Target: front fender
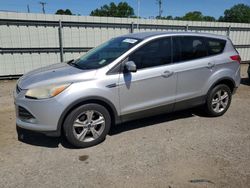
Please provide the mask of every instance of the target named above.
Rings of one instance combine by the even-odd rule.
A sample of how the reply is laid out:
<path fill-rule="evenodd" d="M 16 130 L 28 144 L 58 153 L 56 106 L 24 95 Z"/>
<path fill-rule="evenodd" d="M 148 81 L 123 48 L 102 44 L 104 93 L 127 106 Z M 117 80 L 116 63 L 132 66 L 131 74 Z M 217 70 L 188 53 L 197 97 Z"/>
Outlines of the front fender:
<path fill-rule="evenodd" d="M 66 107 L 63 109 L 57 124 L 57 132 L 61 132 L 61 127 L 66 117 L 72 110 L 73 109 L 82 104 L 92 102 L 98 103 L 105 106 L 108 110 L 112 110 L 112 114 L 111 114 L 115 124 L 120 122 L 119 117 L 119 103 L 118 92 L 117 88 L 113 88 L 101 87 L 95 82 L 90 81 L 90 82 L 75 83 L 70 86 L 70 88 L 57 98 L 58 102 L 62 103 L 63 104 L 61 105 Z"/>

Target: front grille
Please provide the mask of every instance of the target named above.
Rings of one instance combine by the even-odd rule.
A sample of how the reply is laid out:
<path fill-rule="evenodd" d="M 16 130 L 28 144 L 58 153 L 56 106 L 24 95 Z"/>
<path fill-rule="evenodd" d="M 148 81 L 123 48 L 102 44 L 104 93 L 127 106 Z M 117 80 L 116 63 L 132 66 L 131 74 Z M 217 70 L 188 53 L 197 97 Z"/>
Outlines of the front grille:
<path fill-rule="evenodd" d="M 30 119 L 34 119 L 34 117 L 29 111 L 24 108 L 20 106 L 18 106 L 18 115 L 20 119 L 26 120 Z"/>

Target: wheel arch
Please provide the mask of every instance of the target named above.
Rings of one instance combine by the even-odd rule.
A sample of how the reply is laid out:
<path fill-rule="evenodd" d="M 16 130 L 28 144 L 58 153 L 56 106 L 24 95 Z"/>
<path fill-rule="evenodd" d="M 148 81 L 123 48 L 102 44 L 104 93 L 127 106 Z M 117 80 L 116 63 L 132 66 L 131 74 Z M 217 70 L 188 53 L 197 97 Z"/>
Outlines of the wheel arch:
<path fill-rule="evenodd" d="M 116 109 L 113 103 L 106 99 L 98 96 L 92 96 L 94 97 L 90 97 L 79 99 L 70 104 L 63 112 L 60 117 L 57 126 L 57 131 L 60 136 L 63 126 L 63 124 L 68 114 L 74 109 L 82 105 L 92 103 L 98 104 L 103 106 L 109 111 L 111 118 L 112 125 L 120 123 L 121 121 L 119 117 Z"/>
<path fill-rule="evenodd" d="M 217 80 L 217 81 L 212 84 L 207 92 L 207 94 L 216 86 L 220 84 L 224 84 L 228 86 L 233 94 L 235 87 L 236 89 L 236 84 L 234 80 L 232 78 L 228 77 L 223 77 Z"/>

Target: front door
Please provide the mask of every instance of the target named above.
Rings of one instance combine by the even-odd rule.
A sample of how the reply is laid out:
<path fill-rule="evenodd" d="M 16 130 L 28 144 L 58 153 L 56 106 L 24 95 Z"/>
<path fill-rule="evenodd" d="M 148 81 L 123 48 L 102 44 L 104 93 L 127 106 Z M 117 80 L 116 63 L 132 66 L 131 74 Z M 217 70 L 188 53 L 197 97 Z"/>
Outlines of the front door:
<path fill-rule="evenodd" d="M 175 100 L 176 88 L 176 78 L 175 69 L 173 64 L 171 64 L 171 37 L 167 38 L 163 38 L 154 40 L 149 42 L 139 49 L 134 52 L 128 57 L 128 61 L 134 61 L 137 67 L 137 72 L 126 72 L 120 73 L 119 83 L 120 110 L 122 117 L 123 115 L 123 120 L 134 118 L 134 116 L 140 117 L 157 114 L 159 111 L 170 112 L 173 108 L 173 104 Z"/>

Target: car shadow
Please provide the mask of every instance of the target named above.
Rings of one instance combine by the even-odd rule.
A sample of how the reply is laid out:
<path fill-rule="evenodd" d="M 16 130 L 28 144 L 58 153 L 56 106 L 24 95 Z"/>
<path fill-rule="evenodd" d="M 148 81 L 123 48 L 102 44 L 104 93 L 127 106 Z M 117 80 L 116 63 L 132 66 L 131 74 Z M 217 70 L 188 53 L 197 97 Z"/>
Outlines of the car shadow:
<path fill-rule="evenodd" d="M 109 133 L 110 136 L 137 129 L 150 126 L 157 125 L 161 123 L 165 123 L 170 122 L 175 120 L 180 119 L 190 118 L 194 116 L 209 117 L 199 108 L 194 108 L 192 109 L 191 109 L 165 114 L 154 116 L 136 120 L 131 121 L 118 125 L 111 127 L 111 129 Z"/>
<path fill-rule="evenodd" d="M 17 128 L 17 131 L 18 141 L 31 145 L 36 146 L 51 148 L 58 148 L 60 144 L 65 148 L 72 149 L 76 148 L 69 143 L 68 143 L 65 137 L 64 136 L 58 137 L 50 137 L 38 132 L 31 131 L 19 128 Z"/>
<path fill-rule="evenodd" d="M 250 78 L 241 78 L 241 84 L 244 85 L 250 86 Z"/>
<path fill-rule="evenodd" d="M 127 131 L 130 131 L 141 128 L 156 125 L 161 123 L 165 123 L 179 119 L 189 118 L 194 116 L 198 116 L 207 117 L 203 112 L 203 110 L 198 109 L 200 108 L 197 108 L 193 109 L 189 109 L 184 111 L 180 111 L 167 114 L 159 115 L 151 117 L 141 119 L 128 122 L 118 125 L 112 127 L 108 135 L 111 135 L 109 136 L 120 134 Z M 61 145 L 65 148 L 70 149 L 76 149 L 78 148 L 71 145 L 71 144 L 67 142 L 66 138 L 62 135 L 61 137 L 50 137 L 45 135 L 41 133 L 30 131 L 19 128 L 17 129 L 18 139 L 19 141 L 30 145 L 42 147 L 53 148 L 58 148 L 60 144 Z"/>

